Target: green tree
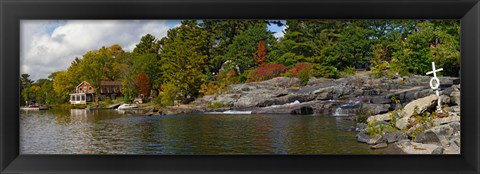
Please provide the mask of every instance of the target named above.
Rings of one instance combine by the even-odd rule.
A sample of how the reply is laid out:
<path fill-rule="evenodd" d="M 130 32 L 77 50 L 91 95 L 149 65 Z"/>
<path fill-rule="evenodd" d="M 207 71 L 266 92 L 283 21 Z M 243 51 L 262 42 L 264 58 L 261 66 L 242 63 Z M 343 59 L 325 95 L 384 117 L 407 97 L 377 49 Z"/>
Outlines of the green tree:
<path fill-rule="evenodd" d="M 78 65 L 77 73 L 82 76 L 77 79 L 88 81 L 97 92 L 100 86 L 100 82 L 104 80 L 108 80 L 113 81 L 120 80 L 123 74 L 122 69 L 124 67 L 120 62 L 115 59 L 119 58 L 120 60 L 124 53 L 123 49 L 118 45 L 113 45 L 109 47 L 103 47 L 98 50 L 88 51 L 83 57 Z M 98 95 L 95 95 L 95 100 L 98 101 Z M 69 75 L 71 72 L 69 69 Z"/>
<path fill-rule="evenodd" d="M 414 32 L 408 35 L 408 36 L 402 44 L 399 50 L 393 54 L 392 67 L 392 71 L 396 71 L 405 74 L 411 73 L 424 75 L 427 72 L 431 70 L 431 63 L 433 60 L 438 68 L 444 68 L 444 71 L 440 72 L 441 74 L 453 76 L 457 76 L 460 68 L 460 49 L 459 38 L 460 25 L 458 21 L 422 21 L 417 26 Z"/>
<path fill-rule="evenodd" d="M 33 81 L 29 79 L 30 75 L 28 74 L 21 74 L 20 80 L 20 84 L 22 89 L 30 86 L 33 82 Z"/>
<path fill-rule="evenodd" d="M 151 53 L 145 53 L 147 54 L 137 55 L 133 57 L 132 65 L 130 71 L 133 71 L 133 74 L 137 74 L 141 72 L 145 73 L 149 78 L 149 88 L 152 89 L 159 89 L 160 85 L 162 81 L 160 67 L 160 62 L 158 56 L 158 55 Z"/>
<path fill-rule="evenodd" d="M 386 75 L 387 71 L 388 63 L 386 60 L 387 50 L 386 52 L 385 48 L 381 46 L 383 45 L 377 44 L 373 46 L 372 45 L 373 53 L 373 58 L 371 63 L 372 65 L 371 71 L 376 75 L 374 76 L 381 77 L 385 75 Z"/>
<path fill-rule="evenodd" d="M 228 59 L 226 56 L 227 52 L 229 52 L 229 47 L 233 42 L 235 37 L 244 32 L 250 28 L 257 26 L 262 26 L 269 22 L 265 20 L 203 20 L 199 24 L 200 28 L 204 29 L 207 33 L 205 39 L 207 40 L 206 44 L 208 45 L 208 51 L 206 55 L 209 57 L 208 62 L 206 69 L 206 74 L 208 79 L 212 78 L 214 74 L 218 74 L 222 66 Z"/>
<path fill-rule="evenodd" d="M 21 74 L 20 79 L 20 101 L 28 101 L 29 99 L 29 88 L 33 82 L 29 77 L 31 76 L 28 74 Z M 23 105 L 25 103 L 21 102 L 19 102 Z"/>
<path fill-rule="evenodd" d="M 180 27 L 169 30 L 167 38 L 163 38 L 161 42 L 161 65 L 160 69 L 164 80 L 164 84 L 172 85 L 176 87 L 173 95 L 176 100 L 180 100 L 185 103 L 194 98 L 198 92 L 200 85 L 204 83 L 206 77 L 204 73 L 208 56 L 207 55 L 208 49 L 205 38 L 208 33 L 199 27 L 196 21 L 183 21 Z"/>
<path fill-rule="evenodd" d="M 133 54 L 138 55 L 151 54 L 158 55 L 160 47 L 160 44 L 158 40 L 154 36 L 150 34 L 146 34 L 144 37 L 143 35 L 140 41 L 136 46 L 133 51 Z"/>
<path fill-rule="evenodd" d="M 225 55 L 227 60 L 229 60 L 228 67 L 229 65 L 229 69 L 233 69 L 239 74 L 243 73 L 246 70 L 257 66 L 257 63 L 255 62 L 254 55 L 256 55 L 258 50 L 258 44 L 262 41 L 266 41 L 267 46 L 275 40 L 273 34 L 267 30 L 267 24 L 256 26 L 248 29 L 244 32 L 241 33 L 235 37 L 233 43 L 229 45 L 227 54 Z M 266 51 L 268 52 L 268 48 Z"/>

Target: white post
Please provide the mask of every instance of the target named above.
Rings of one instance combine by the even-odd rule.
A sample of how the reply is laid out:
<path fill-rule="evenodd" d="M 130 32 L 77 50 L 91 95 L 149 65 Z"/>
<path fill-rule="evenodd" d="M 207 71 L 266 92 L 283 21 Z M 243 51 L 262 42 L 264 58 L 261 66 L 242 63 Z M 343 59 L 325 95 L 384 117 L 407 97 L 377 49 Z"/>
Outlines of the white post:
<path fill-rule="evenodd" d="M 435 92 L 437 96 L 437 112 L 439 113 L 443 113 L 443 110 L 441 108 L 441 99 L 439 93 L 439 89 L 438 89 L 440 85 L 440 81 L 436 75 L 436 72 L 442 71 L 443 69 L 444 68 L 436 69 L 435 68 L 435 64 L 436 63 L 432 62 L 432 71 L 426 73 L 426 75 L 433 74 L 434 77 L 431 79 L 429 84 L 432 89 L 436 91 Z M 435 81 L 436 81 L 434 85 L 433 82 Z"/>

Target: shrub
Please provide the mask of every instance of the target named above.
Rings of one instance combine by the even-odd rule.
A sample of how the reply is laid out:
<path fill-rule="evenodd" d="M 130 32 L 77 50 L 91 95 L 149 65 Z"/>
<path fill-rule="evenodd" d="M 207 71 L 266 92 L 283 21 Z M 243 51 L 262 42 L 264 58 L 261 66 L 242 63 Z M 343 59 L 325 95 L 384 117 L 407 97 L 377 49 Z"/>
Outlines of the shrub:
<path fill-rule="evenodd" d="M 400 96 L 395 95 L 391 96 L 390 100 L 393 102 L 391 103 L 398 104 L 401 102 L 399 97 Z"/>
<path fill-rule="evenodd" d="M 362 123 L 367 123 L 367 122 L 369 115 L 367 112 L 367 110 L 365 108 L 361 107 L 357 113 L 358 117 L 357 118 L 357 122 Z"/>
<path fill-rule="evenodd" d="M 217 94 L 215 93 L 219 92 L 220 88 L 215 84 L 211 82 L 207 83 L 209 84 L 202 84 L 200 87 L 200 94 L 204 95 L 208 95 Z"/>
<path fill-rule="evenodd" d="M 111 101 L 110 97 L 107 96 L 103 102 L 105 105 L 109 105 L 113 104 L 112 99 Z"/>
<path fill-rule="evenodd" d="M 243 83 L 247 82 L 248 78 L 253 71 L 255 71 L 255 69 L 250 69 L 243 72 L 244 73 L 239 74 L 237 78 L 239 83 Z"/>
<path fill-rule="evenodd" d="M 317 64 L 316 63 L 313 67 L 314 71 L 313 72 L 313 76 L 318 77 L 333 78 L 337 78 L 338 76 L 338 72 L 337 68 L 336 68 L 332 66 L 325 66 Z"/>
<path fill-rule="evenodd" d="M 397 123 L 398 117 L 397 111 L 395 108 L 395 110 L 389 113 L 390 121 L 388 123 L 390 126 L 395 127 L 396 125 L 396 121 Z"/>
<path fill-rule="evenodd" d="M 237 73 L 233 70 L 228 71 L 226 70 L 221 70 L 218 74 L 216 78 L 217 83 L 215 84 L 209 84 L 206 86 L 202 88 L 202 90 L 207 89 L 211 92 L 206 91 L 205 95 L 213 94 L 217 93 L 218 94 L 224 93 L 223 92 L 228 86 L 232 84 L 238 83 L 242 80 L 240 80 L 240 76 L 237 76 Z"/>
<path fill-rule="evenodd" d="M 297 63 L 295 66 L 286 72 L 286 75 L 290 77 L 299 77 L 300 72 L 306 70 L 311 70 L 309 71 L 313 70 L 313 65 L 309 63 Z"/>
<path fill-rule="evenodd" d="M 305 70 L 300 71 L 299 76 L 300 77 L 298 77 L 300 81 L 301 81 L 303 85 L 306 85 L 307 84 L 309 80 L 312 76 L 311 70 L 307 70 L 303 69 Z"/>
<path fill-rule="evenodd" d="M 372 66 L 371 70 L 373 73 L 377 78 L 387 75 L 387 72 L 388 62 L 386 61 L 385 60 L 387 56 L 386 48 L 383 48 L 382 45 L 377 44 L 372 46 L 373 52 L 373 57 L 371 61 Z"/>
<path fill-rule="evenodd" d="M 251 82 L 267 80 L 272 78 L 280 76 L 280 74 L 285 72 L 289 69 L 287 67 L 281 64 L 267 64 L 257 68 L 253 71 L 249 73 L 247 82 Z"/>
<path fill-rule="evenodd" d="M 307 84 L 309 79 L 313 76 L 313 65 L 309 63 L 298 63 L 285 74 L 290 77 L 294 77 L 299 78 L 302 82 L 303 84 Z"/>
<path fill-rule="evenodd" d="M 375 121 L 373 121 L 367 124 L 367 131 L 369 135 L 373 137 L 377 135 L 381 135 L 386 126 L 385 126 L 381 124 L 377 124 L 377 122 Z"/>
<path fill-rule="evenodd" d="M 343 69 L 344 70 L 340 72 L 340 77 L 346 77 L 351 76 L 355 74 L 355 68 L 353 67 L 347 67 Z"/>
<path fill-rule="evenodd" d="M 174 101 L 177 99 L 178 91 L 177 87 L 173 84 L 172 83 L 169 83 L 161 85 L 162 92 L 160 93 L 161 103 L 162 106 L 170 106 L 174 105 Z"/>
<path fill-rule="evenodd" d="M 159 94 L 156 98 L 155 96 L 152 101 L 154 104 L 161 105 L 162 101 L 162 98 Z"/>

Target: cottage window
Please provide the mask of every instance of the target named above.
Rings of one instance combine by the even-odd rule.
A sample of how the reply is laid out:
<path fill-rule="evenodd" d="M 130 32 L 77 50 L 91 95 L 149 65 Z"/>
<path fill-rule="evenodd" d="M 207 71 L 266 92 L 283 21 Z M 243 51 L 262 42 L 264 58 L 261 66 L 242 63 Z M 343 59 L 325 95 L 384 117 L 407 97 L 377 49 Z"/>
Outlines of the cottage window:
<path fill-rule="evenodd" d="M 75 96 L 73 95 L 72 94 L 70 100 L 73 101 L 75 100 Z"/>
<path fill-rule="evenodd" d="M 80 96 L 78 95 L 76 95 L 76 100 L 74 101 L 80 101 Z"/>
<path fill-rule="evenodd" d="M 85 95 L 82 95 L 81 97 L 81 101 L 85 101 Z"/>

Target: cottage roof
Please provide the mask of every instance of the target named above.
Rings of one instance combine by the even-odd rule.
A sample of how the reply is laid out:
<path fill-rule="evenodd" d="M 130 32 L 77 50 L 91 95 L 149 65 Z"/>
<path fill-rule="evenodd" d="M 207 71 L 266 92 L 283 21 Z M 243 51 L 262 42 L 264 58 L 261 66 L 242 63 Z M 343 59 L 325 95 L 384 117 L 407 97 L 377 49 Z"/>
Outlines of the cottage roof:
<path fill-rule="evenodd" d="M 85 83 L 89 85 L 91 85 L 86 81 L 81 82 L 78 86 L 77 84 L 76 88 L 77 88 L 83 84 Z"/>
<path fill-rule="evenodd" d="M 120 81 L 101 81 L 100 84 L 100 86 L 120 86 L 122 85 Z"/>

